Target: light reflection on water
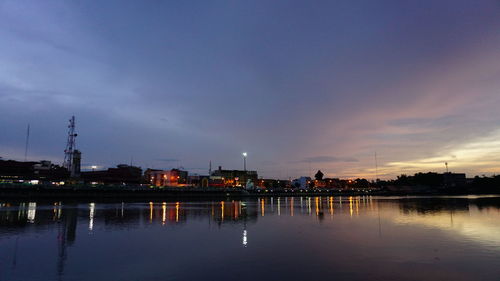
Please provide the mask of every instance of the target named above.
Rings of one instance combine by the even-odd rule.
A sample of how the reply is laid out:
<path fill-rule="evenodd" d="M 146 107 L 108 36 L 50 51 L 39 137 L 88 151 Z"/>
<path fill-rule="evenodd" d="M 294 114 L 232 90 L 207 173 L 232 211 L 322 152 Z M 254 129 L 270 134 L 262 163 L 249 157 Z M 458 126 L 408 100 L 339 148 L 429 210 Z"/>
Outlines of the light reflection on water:
<path fill-rule="evenodd" d="M 125 202 L 111 203 L 89 202 L 0 202 L 0 280 L 233 280 L 236 276 L 240 280 L 262 279 L 267 280 L 300 280 L 323 279 L 349 280 L 498 280 L 500 273 L 500 197 L 394 197 L 378 198 L 369 196 L 347 197 L 326 197 L 272 197 L 238 200 L 206 201 Z"/>

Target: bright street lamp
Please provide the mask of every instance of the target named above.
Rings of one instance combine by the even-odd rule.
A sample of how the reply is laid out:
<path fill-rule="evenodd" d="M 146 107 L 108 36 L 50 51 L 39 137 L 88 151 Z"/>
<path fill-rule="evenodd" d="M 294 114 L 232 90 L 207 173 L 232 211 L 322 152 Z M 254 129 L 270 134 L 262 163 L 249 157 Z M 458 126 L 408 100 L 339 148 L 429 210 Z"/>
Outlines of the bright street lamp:
<path fill-rule="evenodd" d="M 242 155 L 243 155 L 244 165 L 244 171 L 246 171 L 246 162 L 247 152 L 243 152 Z"/>

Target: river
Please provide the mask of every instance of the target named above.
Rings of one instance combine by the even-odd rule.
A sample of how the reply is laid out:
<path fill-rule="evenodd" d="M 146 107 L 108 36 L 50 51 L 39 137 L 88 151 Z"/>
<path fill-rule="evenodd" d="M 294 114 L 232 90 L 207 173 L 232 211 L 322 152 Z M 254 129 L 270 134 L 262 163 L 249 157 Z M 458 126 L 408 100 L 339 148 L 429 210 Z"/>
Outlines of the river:
<path fill-rule="evenodd" d="M 370 196 L 346 197 L 324 197 L 273 197 L 233 200 L 126 202 L 100 202 L 42 201 L 10 202 L 0 201 L 0 280 L 203 280 L 324 280 L 500 280 L 500 196 L 420 197 L 374 197 Z"/>

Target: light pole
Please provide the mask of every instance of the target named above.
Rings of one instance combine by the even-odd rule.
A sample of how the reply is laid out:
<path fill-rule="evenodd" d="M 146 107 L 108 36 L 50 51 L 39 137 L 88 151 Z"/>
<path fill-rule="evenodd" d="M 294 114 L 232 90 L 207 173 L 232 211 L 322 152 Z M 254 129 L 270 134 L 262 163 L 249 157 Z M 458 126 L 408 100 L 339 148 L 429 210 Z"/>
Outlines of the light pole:
<path fill-rule="evenodd" d="M 91 165 L 92 171 L 96 171 L 94 170 L 98 167 L 94 165 L 92 167 Z"/>
<path fill-rule="evenodd" d="M 241 154 L 243 155 L 244 165 L 244 171 L 246 171 L 246 160 L 247 154 L 248 153 L 244 152 Z"/>

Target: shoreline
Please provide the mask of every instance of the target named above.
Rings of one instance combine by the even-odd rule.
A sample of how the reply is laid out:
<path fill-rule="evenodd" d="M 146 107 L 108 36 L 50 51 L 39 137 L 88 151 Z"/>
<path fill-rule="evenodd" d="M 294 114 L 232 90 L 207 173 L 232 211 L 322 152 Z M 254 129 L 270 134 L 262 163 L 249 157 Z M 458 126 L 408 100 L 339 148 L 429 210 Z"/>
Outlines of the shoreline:
<path fill-rule="evenodd" d="M 56 188 L 37 187 L 2 187 L 0 190 L 0 200 L 15 200 L 28 199 L 41 200 L 50 199 L 54 200 L 65 199 L 100 199 L 105 200 L 116 199 L 129 200 L 192 199 L 232 199 L 266 197 L 287 197 L 340 196 L 378 196 L 382 197 L 399 196 L 450 196 L 499 195 L 499 193 L 486 192 L 488 193 L 468 192 L 463 190 L 450 192 L 449 190 L 443 191 L 413 192 L 397 192 L 377 190 L 373 191 L 348 191 L 326 190 L 296 191 L 249 191 L 237 189 L 138 189 L 96 188 L 87 187 L 83 188 L 73 187 Z"/>

